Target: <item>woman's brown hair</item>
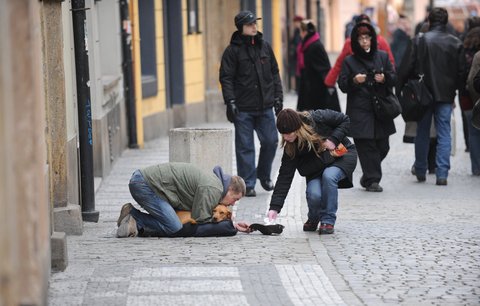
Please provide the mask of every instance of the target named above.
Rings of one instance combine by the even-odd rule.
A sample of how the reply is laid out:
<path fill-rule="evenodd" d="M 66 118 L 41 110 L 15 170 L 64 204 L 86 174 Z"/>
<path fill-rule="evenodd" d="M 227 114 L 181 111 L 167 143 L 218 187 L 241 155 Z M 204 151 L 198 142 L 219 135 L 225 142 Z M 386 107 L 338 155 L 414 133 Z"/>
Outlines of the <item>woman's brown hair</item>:
<path fill-rule="evenodd" d="M 298 112 L 299 116 L 303 119 L 300 128 L 295 131 L 297 138 L 294 142 L 286 142 L 283 138 L 282 140 L 281 147 L 283 147 L 287 155 L 292 158 L 295 158 L 296 150 L 302 151 L 306 148 L 309 150 L 313 150 L 317 156 L 321 156 L 319 154 L 325 150 L 324 143 L 324 137 L 316 133 L 311 125 L 304 122 L 310 120 L 310 112 Z"/>

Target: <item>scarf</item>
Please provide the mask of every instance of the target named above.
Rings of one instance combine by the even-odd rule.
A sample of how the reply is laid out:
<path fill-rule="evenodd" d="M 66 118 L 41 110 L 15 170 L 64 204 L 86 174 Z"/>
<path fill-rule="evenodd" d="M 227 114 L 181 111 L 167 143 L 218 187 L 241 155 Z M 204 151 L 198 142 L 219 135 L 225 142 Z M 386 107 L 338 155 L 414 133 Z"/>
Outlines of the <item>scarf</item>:
<path fill-rule="evenodd" d="M 305 41 L 303 41 L 297 45 L 297 60 L 296 75 L 300 77 L 301 70 L 305 67 L 304 60 L 304 52 L 310 45 L 316 41 L 320 40 L 320 36 L 317 31 Z"/>

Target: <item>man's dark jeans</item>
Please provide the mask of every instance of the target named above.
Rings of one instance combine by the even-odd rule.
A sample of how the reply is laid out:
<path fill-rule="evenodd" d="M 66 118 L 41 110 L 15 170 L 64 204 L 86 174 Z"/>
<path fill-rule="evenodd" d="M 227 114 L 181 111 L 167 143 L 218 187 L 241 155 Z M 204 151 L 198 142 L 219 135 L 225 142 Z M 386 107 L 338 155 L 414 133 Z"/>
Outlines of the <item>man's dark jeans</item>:
<path fill-rule="evenodd" d="M 237 169 L 238 175 L 245 179 L 246 187 L 250 189 L 255 187 L 256 179 L 265 180 L 270 179 L 272 165 L 278 145 L 278 133 L 276 127 L 274 114 L 271 107 L 262 111 L 250 112 L 241 112 L 236 116 L 234 124 L 235 126 L 235 145 L 237 164 Z M 254 131 L 256 132 L 260 143 L 260 150 L 258 162 L 258 166 L 255 168 L 255 158 Z"/>

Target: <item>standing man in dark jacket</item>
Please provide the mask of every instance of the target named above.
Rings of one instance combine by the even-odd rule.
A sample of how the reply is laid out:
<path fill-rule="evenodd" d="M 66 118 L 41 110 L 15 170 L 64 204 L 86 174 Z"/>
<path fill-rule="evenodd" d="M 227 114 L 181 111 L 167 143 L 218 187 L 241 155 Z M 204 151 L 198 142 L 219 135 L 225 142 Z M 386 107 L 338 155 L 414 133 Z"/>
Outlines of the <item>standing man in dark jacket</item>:
<path fill-rule="evenodd" d="M 242 11 L 235 16 L 235 25 L 238 30 L 233 33 L 230 44 L 225 50 L 222 58 L 220 70 L 220 79 L 224 100 L 227 106 L 227 119 L 235 125 L 235 143 L 238 174 L 246 181 L 246 196 L 256 196 L 255 187 L 257 177 L 265 190 L 271 191 L 274 187 L 270 177 L 272 165 L 278 143 L 278 136 L 275 125 L 275 118 L 272 108 L 278 113 L 283 107 L 283 92 L 277 63 L 271 46 L 262 39 L 262 33 L 257 31 L 256 20 L 260 20 L 251 11 Z M 259 157 L 258 166 L 255 167 L 254 131 L 256 131 L 261 146 Z"/>
<path fill-rule="evenodd" d="M 427 161 L 429 142 L 429 132 L 433 115 L 437 136 L 436 167 L 436 185 L 447 185 L 448 172 L 450 168 L 450 155 L 452 143 L 450 122 L 456 90 L 464 87 L 465 73 L 465 58 L 462 43 L 459 39 L 447 31 L 448 13 L 444 8 L 433 8 L 428 17 L 429 29 L 418 41 L 423 40 L 425 58 L 417 60 L 417 52 L 419 45 L 414 44 L 408 70 L 411 77 L 415 76 L 415 68 L 419 65 L 418 61 L 423 61 L 425 83 L 430 90 L 434 101 L 432 106 L 418 123 L 415 141 L 415 173 L 419 182 L 423 182 L 427 179 L 425 175 L 428 167 Z"/>

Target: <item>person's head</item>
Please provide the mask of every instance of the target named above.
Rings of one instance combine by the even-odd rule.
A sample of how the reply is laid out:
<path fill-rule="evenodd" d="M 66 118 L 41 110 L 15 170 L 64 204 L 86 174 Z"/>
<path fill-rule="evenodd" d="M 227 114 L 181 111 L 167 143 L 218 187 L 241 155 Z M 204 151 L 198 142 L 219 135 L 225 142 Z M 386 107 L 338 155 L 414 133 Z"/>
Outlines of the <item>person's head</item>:
<path fill-rule="evenodd" d="M 297 15 L 293 17 L 294 26 L 295 28 L 299 28 L 301 23 L 304 19 L 302 16 Z"/>
<path fill-rule="evenodd" d="M 428 16 L 428 22 L 432 25 L 436 24 L 445 25 L 448 23 L 448 13 L 446 9 L 438 7 L 434 7 L 430 12 Z"/>
<path fill-rule="evenodd" d="M 372 25 L 368 23 L 360 23 L 356 24 L 352 30 L 351 37 L 351 45 L 354 55 L 363 58 L 372 58 L 375 53 L 377 49 L 377 45 L 376 32 Z"/>
<path fill-rule="evenodd" d="M 316 32 L 316 29 L 314 24 L 312 20 L 308 19 L 303 19 L 300 25 L 300 35 L 302 38 L 302 39 L 306 36 L 311 33 L 312 34 Z"/>
<path fill-rule="evenodd" d="M 354 19 L 355 24 L 364 23 L 366 23 L 371 24 L 371 20 L 369 16 L 365 14 L 361 14 L 357 16 Z"/>
<path fill-rule="evenodd" d="M 477 27 L 480 27 L 480 17 L 478 16 L 472 16 L 467 19 L 467 30 L 470 30 Z"/>
<path fill-rule="evenodd" d="M 278 114 L 276 123 L 277 129 L 282 136 L 282 147 L 284 147 L 286 154 L 292 158 L 295 158 L 295 153 L 297 148 L 301 150 L 306 147 L 310 150 L 314 149 L 317 156 L 323 148 L 323 137 L 315 133 L 312 127 L 307 123 L 310 119 L 310 114 L 307 112 L 298 112 L 292 109 L 285 108 Z"/>
<path fill-rule="evenodd" d="M 231 178 L 230 184 L 229 184 L 227 192 L 223 198 L 221 199 L 220 203 L 227 206 L 233 205 L 239 200 L 243 197 L 245 196 L 246 190 L 246 185 L 243 179 L 239 176 L 234 175 Z"/>
<path fill-rule="evenodd" d="M 255 36 L 257 33 L 257 28 L 256 21 L 262 18 L 256 18 L 255 14 L 250 11 L 241 11 L 235 16 L 234 21 L 235 25 L 240 33 L 247 36 Z"/>

